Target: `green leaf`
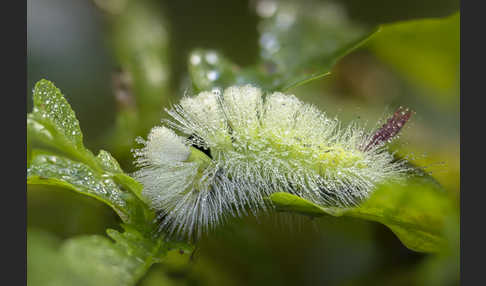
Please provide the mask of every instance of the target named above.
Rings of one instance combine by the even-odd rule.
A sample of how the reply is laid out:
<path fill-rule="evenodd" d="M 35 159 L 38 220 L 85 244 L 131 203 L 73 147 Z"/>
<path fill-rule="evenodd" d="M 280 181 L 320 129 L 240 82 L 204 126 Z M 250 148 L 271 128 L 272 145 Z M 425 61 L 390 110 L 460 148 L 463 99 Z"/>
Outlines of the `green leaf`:
<path fill-rule="evenodd" d="M 111 154 L 108 152 L 104 150 L 100 150 L 97 156 L 99 162 L 103 169 L 109 172 L 116 173 L 123 173 L 123 171 L 118 163 L 115 158 L 113 158 Z"/>
<path fill-rule="evenodd" d="M 264 89 L 271 91 L 284 91 L 301 85 L 329 74 L 333 66 L 343 57 L 359 47 L 375 35 L 380 35 L 377 31 L 381 29 L 380 24 L 388 22 L 413 18 L 445 16 L 458 8 L 454 0 L 443 6 L 441 10 L 427 6 L 422 12 L 414 8 L 423 6 L 411 7 L 406 2 L 398 4 L 415 11 L 416 15 L 398 12 L 388 6 L 384 17 L 369 16 L 376 12 L 375 8 L 366 12 L 370 15 L 362 15 L 363 4 L 352 1 L 261 1 L 256 4 L 256 12 L 261 18 L 258 28 L 260 35 L 259 40 L 260 56 L 256 64 L 245 67 L 240 67 L 216 51 L 208 50 L 195 50 L 189 57 L 189 73 L 196 91 L 226 87 L 230 85 L 251 83 L 260 85 Z M 389 40 L 397 46 L 399 42 L 392 36 Z M 390 49 L 395 56 L 399 54 L 394 48 Z M 425 61 L 419 59 L 418 66 Z M 391 33 L 387 33 L 381 37 L 385 38 Z M 403 61 L 405 57 L 399 57 Z"/>
<path fill-rule="evenodd" d="M 168 251 L 174 247 L 174 244 L 165 242 L 161 239 L 147 239 L 134 229 L 126 228 L 123 233 L 110 229 L 107 231 L 109 235 L 115 242 L 101 236 L 90 236 L 80 237 L 69 240 L 62 246 L 61 250 L 71 269 L 79 276 L 91 282 L 100 283 L 101 280 L 103 285 L 134 285 L 147 271 L 152 264 L 162 262 Z M 184 255 L 189 256 L 190 252 L 186 246 L 185 250 L 179 249 Z"/>
<path fill-rule="evenodd" d="M 113 243 L 106 238 L 101 236 L 87 236 L 69 240 L 61 247 L 62 256 L 66 261 L 68 267 L 74 275 L 84 283 L 91 285 L 134 285 L 138 279 L 141 271 L 146 267 L 143 260 L 138 260 L 136 256 L 132 257 L 127 254 L 122 247 Z"/>
<path fill-rule="evenodd" d="M 61 247 L 62 258 L 69 269 L 62 271 L 70 273 L 69 278 L 74 280 L 61 281 L 59 285 L 93 285 L 134 285 L 145 273 L 152 264 L 161 262 L 170 263 L 171 259 L 167 256 L 172 249 L 177 248 L 177 252 L 189 256 L 192 247 L 184 243 L 164 242 L 163 237 L 158 234 L 153 223 L 154 214 L 131 193 L 124 190 L 122 186 L 138 185 L 132 188 L 141 190 L 138 183 L 123 173 L 109 153 L 101 151 L 98 158 L 102 159 L 102 164 L 108 171 L 101 174 L 82 163 L 74 161 L 64 157 L 43 151 L 34 150 L 31 164 L 27 171 L 27 183 L 57 186 L 63 187 L 95 198 L 111 206 L 127 224 L 123 225 L 125 232 L 121 233 L 111 229 L 107 230 L 108 235 L 115 240 L 115 244 L 101 236 L 90 236 L 69 240 Z M 121 184 L 117 183 L 126 180 Z"/>
<path fill-rule="evenodd" d="M 260 52 L 261 58 L 266 64 L 271 66 L 272 74 L 279 76 L 272 84 L 274 89 L 285 90 L 302 84 L 308 81 L 322 77 L 329 73 L 333 65 L 343 56 L 356 48 L 378 30 L 376 26 L 368 26 L 354 22 L 347 16 L 345 7 L 337 3 L 322 1 L 304 1 L 300 2 L 288 1 L 280 1 L 277 5 L 274 12 L 270 14 L 261 13 L 263 18 L 259 26 L 260 34 Z"/>
<path fill-rule="evenodd" d="M 141 233 L 132 226 L 127 224 L 122 224 L 124 231 L 123 233 L 108 228 L 107 233 L 118 245 L 122 246 L 130 255 L 138 257 L 146 261 L 150 261 L 150 263 L 156 263 L 167 262 L 167 254 L 171 251 L 175 250 L 180 254 L 188 255 L 194 250 L 194 246 L 181 242 L 175 242 L 167 240 L 164 240 L 163 236 L 158 235 L 154 232 L 151 237 Z"/>
<path fill-rule="evenodd" d="M 104 170 L 112 174 L 113 178 L 114 178 L 115 182 L 119 184 L 125 188 L 132 191 L 141 201 L 145 200 L 141 194 L 143 189 L 143 185 L 131 177 L 124 173 L 120 166 L 116 160 L 110 153 L 104 150 L 100 150 L 97 157 L 101 166 L 102 166 Z"/>
<path fill-rule="evenodd" d="M 288 193 L 282 192 L 274 193 L 270 196 L 271 201 L 277 206 L 278 211 L 293 212 L 312 217 L 320 217 L 324 215 L 329 215 L 338 216 L 342 215 L 338 208 L 329 208 L 323 207 L 302 198 L 298 196 Z"/>
<path fill-rule="evenodd" d="M 152 217 L 151 213 L 143 203 L 141 193 L 143 186 L 132 178 L 123 172 L 117 161 L 107 151 L 101 150 L 97 156 L 83 146 L 82 133 L 74 112 L 60 91 L 50 82 L 46 80 L 40 80 L 36 85 L 34 91 L 34 105 L 33 112 L 28 115 L 28 160 L 27 183 L 61 186 L 95 198 L 107 204 L 115 210 L 120 217 L 126 221 L 137 221 L 143 222 L 144 216 Z M 36 139 L 48 147 L 53 148 L 60 154 L 38 150 L 32 154 L 31 138 Z M 138 199 L 132 196 L 132 192 Z"/>
<path fill-rule="evenodd" d="M 183 247 L 158 239 L 149 240 L 135 230 L 127 227 L 123 233 L 112 230 L 108 232 L 114 241 L 102 236 L 96 235 L 81 236 L 69 239 L 62 243 L 54 237 L 44 232 L 32 230 L 28 230 L 28 285 L 117 285 L 135 285 L 153 263 L 162 261 L 169 251 L 176 249 L 181 255 L 189 256 L 193 248 Z"/>
<path fill-rule="evenodd" d="M 39 141 L 49 147 L 57 149 L 57 151 L 68 155 L 88 165 L 99 172 L 101 169 L 94 154 L 84 147 L 83 142 L 83 137 L 79 123 L 71 107 L 58 88 L 56 88 L 52 82 L 43 79 L 36 83 L 33 94 L 34 100 L 34 104 L 33 111 L 27 115 L 27 125 L 28 137 L 34 142 Z"/>
<path fill-rule="evenodd" d="M 383 61 L 391 65 L 396 71 L 400 73 L 410 82 L 431 92 L 423 92 L 427 96 L 435 96 L 438 103 L 443 104 L 458 104 L 452 99 L 456 98 L 459 88 L 460 70 L 460 14 L 457 13 L 449 17 L 437 19 L 427 19 L 384 25 L 381 30 L 368 44 L 371 50 Z"/>
<path fill-rule="evenodd" d="M 35 86 L 33 93 L 33 98 L 34 108 L 31 114 L 31 118 L 41 124 L 51 133 L 53 137 L 57 137 L 61 138 L 80 149 L 84 148 L 83 143 L 83 139 L 79 124 L 74 112 L 71 107 L 58 88 L 51 82 L 42 78 Z"/>
<path fill-rule="evenodd" d="M 338 216 L 347 216 L 364 219 L 381 223 L 390 228 L 402 242 L 406 246 L 412 250 L 422 252 L 439 252 L 446 243 L 443 232 L 446 218 L 453 213 L 452 203 L 446 192 L 434 181 L 430 177 L 417 175 L 409 178 L 406 183 L 389 183 L 379 186 L 368 200 L 364 201 L 359 207 L 351 208 L 329 208 L 320 206 L 294 195 L 286 193 L 275 193 L 269 197 L 279 211 L 294 212 L 314 217 L 327 215 Z"/>
<path fill-rule="evenodd" d="M 414 285 L 434 286 L 445 285 L 460 285 L 460 215 L 458 210 L 455 215 L 448 217 L 445 229 L 445 234 L 447 238 L 448 244 L 445 250 L 440 253 L 426 257 L 422 262 L 417 265 L 417 270 L 416 280 Z"/>
<path fill-rule="evenodd" d="M 377 31 L 377 26 L 369 26 L 356 23 L 348 18 L 342 6 L 336 3 L 322 2 L 300 2 L 282 1 L 275 3 L 271 13 L 260 11 L 263 20 L 259 23 L 260 39 L 260 57 L 257 64 L 243 68 L 236 65 L 222 55 L 214 51 L 195 50 L 189 57 L 189 72 L 196 91 L 207 90 L 216 87 L 221 88 L 229 85 L 250 83 L 260 85 L 263 89 L 284 91 L 329 74 L 332 67 L 339 59 L 359 46 Z"/>
<path fill-rule="evenodd" d="M 109 174 L 100 173 L 83 163 L 71 160 L 65 157 L 42 151 L 34 150 L 30 165 L 27 171 L 27 184 L 50 185 L 63 187 L 95 198 L 105 203 L 115 210 L 122 218 L 127 219 L 127 216 L 130 212 L 126 200 L 129 194 L 121 190 Z"/>
<path fill-rule="evenodd" d="M 59 256 L 55 259 L 63 262 L 55 265 L 54 269 L 63 268 L 62 272 L 70 275 L 59 275 L 59 280 L 49 281 L 49 284 L 68 285 L 134 285 L 145 273 L 152 264 L 164 261 L 164 257 L 176 243 L 162 242 L 162 237 L 158 234 L 154 220 L 155 214 L 143 201 L 141 194 L 143 186 L 124 172 L 117 161 L 109 152 L 102 150 L 96 156 L 83 146 L 81 130 L 74 113 L 58 89 L 50 82 L 43 80 L 36 84 L 34 92 L 34 111 L 28 115 L 28 154 L 27 185 L 46 185 L 62 187 L 94 198 L 110 206 L 126 222 L 124 234 L 108 229 L 108 233 L 116 242 L 115 244 L 103 236 L 91 236 L 68 240 L 57 254 L 53 253 L 45 255 Z M 52 150 L 32 149 L 31 142 L 32 136 Z M 187 249 L 188 245 L 182 244 L 177 247 Z"/>

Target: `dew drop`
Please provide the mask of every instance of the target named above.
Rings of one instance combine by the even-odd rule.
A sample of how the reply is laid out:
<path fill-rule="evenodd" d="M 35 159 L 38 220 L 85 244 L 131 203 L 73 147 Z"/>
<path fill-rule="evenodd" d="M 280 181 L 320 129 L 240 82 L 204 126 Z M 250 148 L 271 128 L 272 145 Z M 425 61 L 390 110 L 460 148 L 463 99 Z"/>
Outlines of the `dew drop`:
<path fill-rule="evenodd" d="M 280 49 L 280 45 L 275 35 L 270 33 L 265 33 L 261 36 L 260 41 L 260 43 L 265 50 L 269 53 L 271 54 L 275 53 Z"/>
<path fill-rule="evenodd" d="M 295 21 L 296 17 L 295 13 L 288 11 L 287 12 L 283 12 L 278 14 L 276 21 L 277 26 L 282 29 L 288 29 Z"/>
<path fill-rule="evenodd" d="M 208 52 L 205 57 L 205 60 L 210 64 L 215 64 L 217 63 L 219 59 L 217 54 L 214 52 Z"/>
<path fill-rule="evenodd" d="M 213 88 L 211 91 L 214 95 L 219 96 L 220 96 L 222 92 L 221 91 L 219 88 Z"/>
<path fill-rule="evenodd" d="M 207 78 L 212 81 L 215 81 L 217 78 L 218 80 L 219 74 L 216 70 L 211 70 L 213 71 L 209 71 L 207 74 Z"/>
<path fill-rule="evenodd" d="M 201 60 L 201 57 L 198 55 L 195 54 L 190 57 L 190 61 L 192 65 L 196 65 L 200 64 Z"/>
<path fill-rule="evenodd" d="M 264 1 L 259 1 L 256 6 L 256 10 L 258 15 L 261 17 L 266 18 L 270 17 L 275 13 L 277 9 L 277 5 L 276 1 L 262 0 Z"/>

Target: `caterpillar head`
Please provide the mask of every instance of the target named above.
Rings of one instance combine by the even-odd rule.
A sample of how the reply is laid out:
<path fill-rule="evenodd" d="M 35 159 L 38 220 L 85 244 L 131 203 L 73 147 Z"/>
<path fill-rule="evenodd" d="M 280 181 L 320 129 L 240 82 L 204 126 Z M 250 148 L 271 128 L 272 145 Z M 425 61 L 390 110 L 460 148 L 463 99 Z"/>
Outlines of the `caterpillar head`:
<path fill-rule="evenodd" d="M 164 122 L 164 126 L 153 127 L 146 141 L 140 138 L 143 147 L 135 151 L 136 161 L 139 169 L 134 175 L 144 186 L 143 194 L 153 209 L 162 213 L 160 227 L 165 232 L 187 238 L 196 238 L 230 218 L 271 208 L 264 198 L 275 192 L 290 192 L 321 205 L 340 207 L 355 206 L 371 194 L 376 185 L 386 180 L 398 179 L 408 171 L 404 161 L 395 159 L 388 151 L 385 144 L 396 135 L 411 116 L 411 111 L 401 108 L 380 128 L 372 133 L 365 132 L 362 127 L 354 124 L 342 129 L 338 120 L 329 118 L 315 107 L 302 102 L 294 96 L 277 92 L 263 96 L 260 89 L 250 85 L 229 87 L 223 92 L 202 92 L 195 96 L 184 98 L 168 112 L 173 119 Z"/>

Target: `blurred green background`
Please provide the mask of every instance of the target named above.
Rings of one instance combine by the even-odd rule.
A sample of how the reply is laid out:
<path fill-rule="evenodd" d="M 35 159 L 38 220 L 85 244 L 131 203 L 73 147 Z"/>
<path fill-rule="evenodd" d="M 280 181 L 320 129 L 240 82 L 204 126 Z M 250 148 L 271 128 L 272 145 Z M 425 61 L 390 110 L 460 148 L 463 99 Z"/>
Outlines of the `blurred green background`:
<path fill-rule="evenodd" d="M 50 0 L 28 0 L 28 112 L 32 107 L 31 90 L 38 79 L 46 78 L 54 82 L 63 92 L 75 111 L 84 134 L 85 145 L 96 153 L 100 149 L 109 150 L 119 161 L 126 172 L 134 171 L 130 153 L 136 136 L 144 136 L 164 115 L 163 108 L 175 103 L 187 92 L 193 92 L 188 70 L 188 57 L 194 49 L 210 49 L 218 52 L 234 64 L 243 67 L 255 64 L 263 52 L 262 22 L 274 12 L 280 3 L 273 1 L 208 1 Z M 459 206 L 460 180 L 460 90 L 460 19 L 457 1 L 346 1 L 334 2 L 329 8 L 344 14 L 363 28 L 382 23 L 379 32 L 358 49 L 343 58 L 333 67 L 330 75 L 293 89 L 288 92 L 347 122 L 357 120 L 372 126 L 388 112 L 400 105 L 411 107 L 416 113 L 392 148 L 415 164 L 424 168 L 441 183 Z M 274 215 L 256 220 L 252 218 L 237 220 L 210 237 L 203 238 L 191 263 L 156 264 L 139 284 L 144 286 L 155 285 L 459 285 L 458 219 L 452 220 L 450 228 L 451 246 L 448 253 L 437 255 L 427 255 L 413 252 L 404 247 L 391 231 L 381 225 L 350 218 L 324 218 L 313 220 L 282 215 Z M 50 269 L 56 266 L 50 254 L 62 240 L 80 234 L 104 234 L 106 227 L 117 228 L 119 220 L 109 208 L 90 198 L 60 189 L 28 186 L 28 285 L 48 285 Z M 313 34 L 294 41 L 306 40 L 300 44 L 312 47 L 315 43 Z M 322 18 L 332 22 L 336 14 L 324 13 Z M 299 9 L 299 2 L 295 1 L 292 9 Z M 327 1 L 313 1 L 317 6 Z"/>

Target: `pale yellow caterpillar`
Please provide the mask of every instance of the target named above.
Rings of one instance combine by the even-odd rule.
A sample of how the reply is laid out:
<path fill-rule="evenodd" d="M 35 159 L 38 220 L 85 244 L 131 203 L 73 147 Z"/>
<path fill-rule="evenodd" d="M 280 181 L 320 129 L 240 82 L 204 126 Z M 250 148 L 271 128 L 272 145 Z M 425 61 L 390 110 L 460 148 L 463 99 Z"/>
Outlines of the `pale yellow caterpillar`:
<path fill-rule="evenodd" d="M 185 97 L 168 112 L 173 119 L 164 122 L 164 126 L 153 127 L 146 140 L 138 139 L 144 146 L 135 151 L 136 163 L 140 169 L 133 175 L 144 185 L 143 195 L 152 208 L 160 213 L 160 228 L 170 234 L 191 238 L 196 237 L 222 223 L 228 218 L 271 208 L 265 198 L 275 192 L 290 192 L 320 205 L 342 207 L 354 206 L 369 196 L 378 183 L 402 177 L 408 170 L 403 160 L 396 160 L 386 147 L 387 141 L 391 139 L 409 119 L 411 112 L 401 108 L 377 131 L 365 132 L 363 128 L 354 123 L 342 129 L 338 120 L 329 118 L 315 107 L 300 101 L 294 96 L 276 92 L 264 96 L 259 88 L 246 85 L 229 87 L 223 91 L 202 92 L 193 97 Z"/>

